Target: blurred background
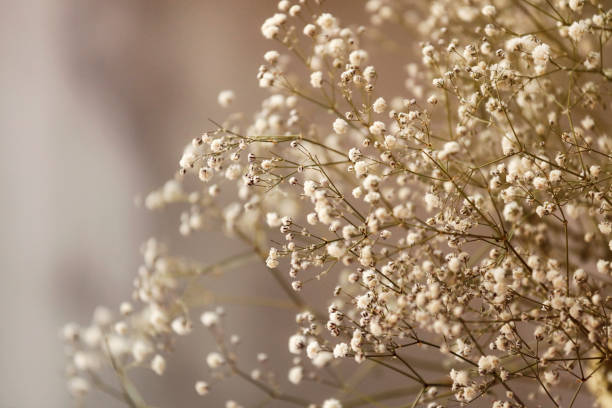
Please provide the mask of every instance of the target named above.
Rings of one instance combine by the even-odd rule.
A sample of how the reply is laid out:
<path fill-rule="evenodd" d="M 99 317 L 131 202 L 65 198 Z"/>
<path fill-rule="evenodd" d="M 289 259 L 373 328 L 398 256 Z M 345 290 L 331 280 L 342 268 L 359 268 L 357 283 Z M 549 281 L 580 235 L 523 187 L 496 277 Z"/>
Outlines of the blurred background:
<path fill-rule="evenodd" d="M 260 37 L 260 24 L 275 11 L 276 0 L 182 0 L 170 1 L 148 0 L 4 0 L 0 6 L 0 90 L 0 186 L 1 253 L 0 316 L 0 407 L 67 407 L 72 405 L 64 384 L 62 344 L 58 336 L 59 329 L 67 320 L 87 324 L 96 305 L 115 307 L 130 296 L 131 282 L 140 263 L 139 245 L 153 234 L 170 243 L 177 240 L 178 213 L 152 214 L 134 205 L 134 199 L 156 187 L 174 173 L 184 144 L 210 126 L 207 118 L 222 118 L 225 114 L 215 102 L 220 89 L 234 88 L 237 94 L 236 107 L 250 113 L 262 95 L 255 77 L 264 52 L 274 45 Z M 148 372 L 141 380 L 153 390 L 151 403 L 157 406 L 194 406 L 193 379 L 204 370 L 202 344 L 198 355 L 179 356 L 161 380 Z M 226 250 L 227 241 L 216 239 L 188 249 L 201 255 L 200 260 Z M 286 347 L 286 336 L 294 327 L 284 328 L 277 342 L 265 342 L 269 348 Z M 335 1 L 333 7 L 349 13 L 361 13 L 362 3 L 354 11 L 346 6 L 352 1 Z M 108 398 L 94 399 L 86 406 L 112 407 L 118 405 Z M 264 325 L 272 323 L 248 320 L 247 325 Z M 246 398 L 257 390 L 238 390 Z M 216 401 L 199 399 L 199 405 Z"/>

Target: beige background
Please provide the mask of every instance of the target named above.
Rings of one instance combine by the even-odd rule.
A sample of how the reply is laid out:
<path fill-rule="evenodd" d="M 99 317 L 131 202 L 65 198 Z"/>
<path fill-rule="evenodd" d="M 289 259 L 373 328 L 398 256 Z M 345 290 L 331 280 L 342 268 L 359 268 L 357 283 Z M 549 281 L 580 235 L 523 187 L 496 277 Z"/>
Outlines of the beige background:
<path fill-rule="evenodd" d="M 275 0 L 182 0 L 178 1 L 128 0 L 4 0 L 0 6 L 0 179 L 1 265 L 0 306 L 0 407 L 70 407 L 63 377 L 63 352 L 57 329 L 67 320 L 87 323 L 96 304 L 116 305 L 130 294 L 131 281 L 140 261 L 139 244 L 153 234 L 176 243 L 177 213 L 153 214 L 134 207 L 132 198 L 161 184 L 176 168 L 182 145 L 208 126 L 207 118 L 223 118 L 223 112 L 215 103 L 219 89 L 236 88 L 239 108 L 253 106 L 261 94 L 254 79 L 263 54 L 272 45 L 260 37 L 259 26 L 274 11 Z M 194 406 L 193 379 L 204 372 L 202 350 L 207 346 L 202 333 L 191 347 L 199 354 L 179 356 L 162 381 L 146 373 L 143 380 L 152 390 L 152 402 L 162 406 Z M 203 258 L 227 251 L 227 240 L 199 241 L 182 252 L 196 252 Z M 269 347 L 284 347 L 291 328 L 281 328 L 276 343 L 263 341 Z M 261 394 L 241 384 L 237 393 L 247 397 Z M 89 406 L 112 407 L 113 401 L 94 399 Z M 258 326 L 272 323 L 248 321 Z"/>
<path fill-rule="evenodd" d="M 257 91 L 254 79 L 265 45 L 259 37 L 259 24 L 269 14 L 273 1 L 203 1 L 45 0 L 35 1 L 10 0 L 1 4 L 0 20 L 2 61 L 0 65 L 0 169 L 0 216 L 2 220 L 0 310 L 2 325 L 0 340 L 0 407 L 65 407 L 71 405 L 63 383 L 63 355 L 57 332 L 66 319 L 87 323 L 95 304 L 115 305 L 130 294 L 130 284 L 140 260 L 138 249 L 141 242 L 153 233 L 171 239 L 178 224 L 177 214 L 153 215 L 133 207 L 133 196 L 155 187 L 173 173 L 183 144 L 207 126 L 207 118 L 223 115 L 215 103 L 218 90 L 226 86 Z M 257 98 L 254 93 L 238 92 L 242 107 Z M 106 401 L 92 406 L 113 406 Z"/>

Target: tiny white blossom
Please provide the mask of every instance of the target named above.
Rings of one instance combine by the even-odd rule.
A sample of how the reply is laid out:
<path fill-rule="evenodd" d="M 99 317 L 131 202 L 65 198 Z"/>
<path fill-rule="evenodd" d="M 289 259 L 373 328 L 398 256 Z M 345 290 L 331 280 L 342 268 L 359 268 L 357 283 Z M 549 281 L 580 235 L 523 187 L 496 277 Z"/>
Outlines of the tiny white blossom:
<path fill-rule="evenodd" d="M 435 208 L 437 208 L 441 206 L 441 201 L 437 195 L 430 193 L 426 193 L 424 197 L 424 200 L 426 204 L 429 211 L 430 211 Z"/>
<path fill-rule="evenodd" d="M 224 90 L 219 93 L 218 97 L 218 101 L 219 105 L 225 108 L 229 107 L 235 99 L 235 95 L 234 91 L 230 90 Z"/>
<path fill-rule="evenodd" d="M 308 357 L 308 358 L 313 359 L 321 352 L 321 348 L 320 344 L 316 341 L 311 341 L 308 345 L 306 349 L 306 353 Z"/>
<path fill-rule="evenodd" d="M 68 385 L 68 389 L 71 394 L 75 397 L 81 397 L 88 393 L 90 389 L 90 385 L 88 381 L 81 377 L 74 377 L 69 380 Z"/>
<path fill-rule="evenodd" d="M 313 88 L 322 88 L 323 74 L 321 71 L 316 71 L 310 74 L 310 83 Z"/>
<path fill-rule="evenodd" d="M 499 359 L 495 356 L 491 355 L 481 356 L 478 362 L 478 368 L 480 373 L 489 373 L 493 371 L 499 367 L 500 363 Z"/>
<path fill-rule="evenodd" d="M 568 3 L 569 6 L 571 10 L 578 13 L 582 11 L 582 7 L 584 6 L 584 0 L 569 0 Z"/>
<path fill-rule="evenodd" d="M 325 400 L 322 405 L 322 408 L 342 408 L 342 405 L 339 400 L 332 398 Z"/>
<path fill-rule="evenodd" d="M 263 23 L 261 27 L 261 31 L 264 37 L 268 39 L 271 39 L 276 37 L 280 31 L 280 26 L 284 24 L 287 18 L 286 14 L 278 13 L 273 16 L 269 18 Z"/>
<path fill-rule="evenodd" d="M 273 50 L 266 52 L 264 55 L 264 59 L 269 63 L 273 65 L 274 65 L 278 62 L 280 55 L 277 50 Z"/>
<path fill-rule="evenodd" d="M 316 26 L 312 24 L 308 24 L 304 27 L 303 32 L 304 34 L 309 37 L 313 37 L 316 33 Z"/>
<path fill-rule="evenodd" d="M 179 335 L 186 335 L 190 333 L 192 329 L 192 325 L 190 321 L 186 318 L 182 316 L 179 316 L 172 321 L 171 326 L 172 330 Z"/>
<path fill-rule="evenodd" d="M 333 122 L 333 128 L 335 132 L 336 133 L 340 135 L 346 133 L 348 129 L 348 124 L 344 119 L 338 118 Z"/>
<path fill-rule="evenodd" d="M 320 27 L 326 30 L 330 30 L 337 26 L 337 21 L 335 17 L 331 14 L 329 13 L 323 13 L 317 18 L 316 22 Z"/>
<path fill-rule="evenodd" d="M 344 343 L 339 343 L 334 347 L 333 354 L 334 358 L 342 358 L 346 356 L 349 350 L 348 344 Z"/>
<path fill-rule="evenodd" d="M 363 50 L 355 50 L 350 53 L 349 57 L 349 61 L 350 61 L 352 65 L 358 66 L 360 65 L 367 60 L 368 56 L 367 52 Z"/>
<path fill-rule="evenodd" d="M 536 189 L 539 190 L 544 190 L 547 186 L 547 182 L 546 178 L 542 177 L 535 177 L 533 180 L 533 184 Z"/>
<path fill-rule="evenodd" d="M 122 302 L 120 305 L 120 312 L 123 316 L 127 316 L 131 314 L 132 313 L 134 309 L 131 303 L 127 302 Z"/>
<path fill-rule="evenodd" d="M 198 395 L 202 396 L 208 394 L 209 390 L 209 385 L 204 381 L 197 381 L 195 384 L 195 389 Z"/>
<path fill-rule="evenodd" d="M 148 341 L 138 339 L 133 345 L 132 348 L 132 354 L 136 362 L 143 362 L 153 351 L 152 347 Z"/>
<path fill-rule="evenodd" d="M 296 385 L 300 383 L 303 377 L 303 368 L 300 366 L 294 366 L 289 370 L 288 375 L 288 379 L 291 383 Z"/>
<path fill-rule="evenodd" d="M 540 66 L 544 66 L 547 64 L 550 57 L 550 47 L 546 44 L 540 44 L 533 49 L 532 54 L 533 59 L 535 64 Z"/>
<path fill-rule="evenodd" d="M 386 128 L 383 122 L 379 121 L 375 121 L 369 128 L 369 130 L 372 134 L 381 136 L 380 135 L 386 130 Z"/>
<path fill-rule="evenodd" d="M 298 334 L 291 336 L 289 339 L 289 349 L 290 353 L 295 354 L 300 354 L 303 349 L 305 348 L 306 344 L 306 339 L 303 335 L 299 335 Z"/>
<path fill-rule="evenodd" d="M 485 5 L 482 9 L 481 11 L 484 16 L 489 17 L 494 17 L 496 14 L 496 8 L 492 5 Z"/>
<path fill-rule="evenodd" d="M 568 30 L 568 34 L 571 39 L 576 42 L 580 41 L 587 32 L 588 28 L 587 23 L 583 20 L 579 20 L 581 21 L 576 21 L 569 26 Z"/>
<path fill-rule="evenodd" d="M 161 376 L 164 372 L 166 367 L 166 362 L 162 355 L 157 354 L 153 359 L 151 362 L 151 369 L 157 374 Z"/>
<path fill-rule="evenodd" d="M 506 220 L 510 222 L 516 222 L 521 219 L 522 213 L 522 208 L 517 202 L 513 201 L 505 205 L 503 212 L 503 215 Z"/>
<path fill-rule="evenodd" d="M 225 360 L 221 354 L 217 352 L 212 352 L 207 355 L 206 360 L 207 365 L 212 369 L 214 369 L 218 368 L 225 363 Z"/>
<path fill-rule="evenodd" d="M 380 97 L 373 103 L 372 107 L 374 111 L 374 112 L 379 113 L 379 114 L 384 112 L 387 108 L 387 104 L 384 98 Z"/>
<path fill-rule="evenodd" d="M 209 311 L 207 311 L 201 314 L 201 321 L 204 326 L 206 327 L 210 327 L 219 323 L 219 317 L 216 312 Z"/>

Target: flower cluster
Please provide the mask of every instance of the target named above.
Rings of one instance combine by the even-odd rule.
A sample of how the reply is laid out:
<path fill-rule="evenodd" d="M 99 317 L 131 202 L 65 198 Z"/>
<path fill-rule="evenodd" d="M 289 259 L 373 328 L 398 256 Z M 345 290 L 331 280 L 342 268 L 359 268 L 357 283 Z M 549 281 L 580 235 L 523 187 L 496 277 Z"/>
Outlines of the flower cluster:
<path fill-rule="evenodd" d="M 475 403 L 493 407 L 576 406 L 589 403 L 589 388 L 604 407 L 610 397 L 612 330 L 610 289 L 612 282 L 612 138 L 607 134 L 612 72 L 605 64 L 612 32 L 612 12 L 603 1 L 449 0 L 422 1 L 370 0 L 364 4 L 371 23 L 365 27 L 344 25 L 317 0 L 281 1 L 275 14 L 264 22 L 260 32 L 274 44 L 257 73 L 259 86 L 270 92 L 250 121 L 235 113 L 191 141 L 184 150 L 176 176 L 146 198 L 146 207 L 183 206 L 179 231 L 185 235 L 222 224 L 227 234 L 249 245 L 250 252 L 207 266 L 169 256 L 155 240 L 144 245 L 144 264 L 135 282 L 134 298 L 140 303 L 138 311 L 126 302 L 118 319 L 98 310 L 90 327 L 65 326 L 64 336 L 70 345 L 69 388 L 78 397 L 101 381 L 96 373 L 109 364 L 116 371 L 128 404 L 145 404 L 126 375 L 129 368 L 147 363 L 156 374 L 163 374 L 172 338 L 192 331 L 191 315 L 203 304 L 223 303 L 204 291 L 206 272 L 230 269 L 239 260 L 259 259 L 297 311 L 296 325 L 285 352 L 289 392 L 272 375 L 264 354 L 256 356 L 260 366 L 247 373 L 237 362 L 238 336 L 224 334 L 224 309 L 203 312 L 201 320 L 218 346 L 204 357 L 213 380 L 194 379 L 196 393 L 208 394 L 211 384 L 235 375 L 244 378 L 273 400 L 296 406 L 332 408 L 361 406 L 395 397 L 412 406 L 442 407 Z M 353 399 L 337 394 L 349 386 L 330 373 L 341 365 L 375 364 L 396 376 L 401 391 L 384 389 Z M 397 95 L 383 95 L 386 66 L 368 58 L 385 48 L 401 49 L 411 42 L 405 78 L 395 78 Z M 323 400 L 301 392 L 295 386 L 307 381 L 319 385 Z M 227 89 L 218 95 L 219 104 L 227 108 L 237 96 Z M 330 295 L 324 301 L 306 292 L 315 285 Z M 417 358 L 420 352 L 434 357 L 434 368 Z M 239 406 L 230 399 L 225 406 Z"/>

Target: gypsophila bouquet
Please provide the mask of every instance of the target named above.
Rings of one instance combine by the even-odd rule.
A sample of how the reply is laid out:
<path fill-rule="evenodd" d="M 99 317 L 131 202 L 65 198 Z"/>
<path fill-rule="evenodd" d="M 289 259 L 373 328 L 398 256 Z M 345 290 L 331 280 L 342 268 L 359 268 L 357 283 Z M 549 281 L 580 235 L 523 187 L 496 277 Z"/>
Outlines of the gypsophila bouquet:
<path fill-rule="evenodd" d="M 250 120 L 233 113 L 187 144 L 176 175 L 146 197 L 145 204 L 151 211 L 181 205 L 180 232 L 186 237 L 198 230 L 210 231 L 222 225 L 227 235 L 247 245 L 251 251 L 203 264 L 173 256 L 154 238 L 143 244 L 144 262 L 135 280 L 132 301 L 120 304 L 117 317 L 99 307 L 90 326 L 67 325 L 62 332 L 68 348 L 68 389 L 79 400 L 96 387 L 134 407 L 147 407 L 146 392 L 137 390 L 129 373 L 144 366 L 163 376 L 174 338 L 207 328 L 217 348 L 199 351 L 210 374 L 192 380 L 190 390 L 201 395 L 215 392 L 215 384 L 235 376 L 260 389 L 263 401 L 235 401 L 232 395 L 223 396 L 227 408 L 271 405 L 334 408 L 369 406 L 440 407 L 561 407 L 612 406 L 612 264 L 612 139 L 609 135 L 612 69 L 608 66 L 612 28 L 610 2 L 595 0 L 385 0 L 354 1 L 369 15 L 369 25 L 357 27 L 329 13 L 323 0 L 281 0 L 260 29 L 271 45 L 257 74 L 259 86 L 270 91 Z M 285 362 L 273 377 L 262 353 L 255 367 L 241 363 L 238 335 L 227 333 L 222 301 L 202 295 L 210 272 L 222 273 L 248 261 L 261 264 L 290 301 L 296 317 L 282 323 L 294 332 L 274 358 Z M 400 46 L 411 47 L 404 77 L 384 77 Z M 218 104 L 229 108 L 236 95 L 227 89 L 218 95 Z M 393 57 L 380 65 L 368 56 L 389 51 Z M 383 95 L 376 83 L 389 82 L 397 94 Z M 114 385 L 101 380 L 103 372 L 115 373 Z M 360 381 L 375 384 L 373 389 L 356 392 Z M 251 332 L 249 343 L 265 338 Z M 381 371 L 388 380 L 375 382 Z M 347 372 L 364 374 L 355 380 Z"/>

